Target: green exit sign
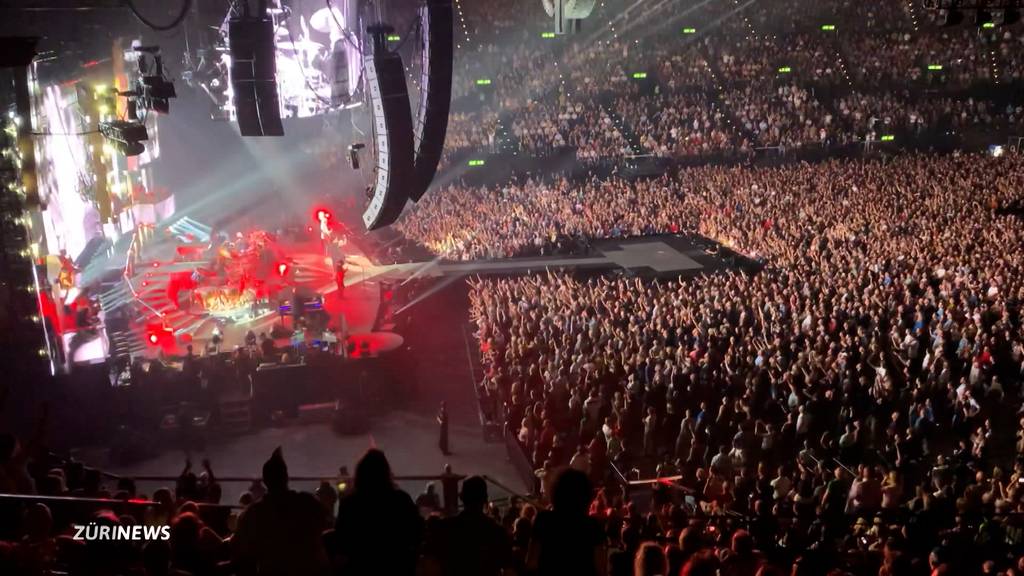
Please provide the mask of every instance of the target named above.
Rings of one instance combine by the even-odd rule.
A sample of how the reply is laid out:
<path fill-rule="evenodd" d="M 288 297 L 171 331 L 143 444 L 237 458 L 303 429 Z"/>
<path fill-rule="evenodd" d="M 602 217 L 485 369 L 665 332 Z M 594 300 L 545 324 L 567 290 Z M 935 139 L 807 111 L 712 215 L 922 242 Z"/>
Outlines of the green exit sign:
<path fill-rule="evenodd" d="M 492 82 L 491 79 L 477 79 L 476 81 L 476 85 L 483 86 L 487 85 L 491 85 Z"/>
<path fill-rule="evenodd" d="M 881 141 L 885 142 L 894 141 L 896 136 L 892 135 L 882 135 L 881 137 Z"/>
<path fill-rule="evenodd" d="M 551 39 L 555 38 L 556 34 L 553 32 L 541 32 L 541 37 L 545 39 Z"/>
<path fill-rule="evenodd" d="M 932 64 L 927 66 L 927 69 L 931 71 L 939 71 L 943 70 L 943 66 L 941 65 L 936 64 Z"/>
<path fill-rule="evenodd" d="M 781 73 L 791 73 L 792 69 L 788 66 L 784 66 L 786 67 L 782 67 L 778 68 L 778 72 Z"/>
<path fill-rule="evenodd" d="M 995 23 L 993 22 L 986 22 L 982 24 L 982 28 L 989 29 L 995 28 Z"/>
<path fill-rule="evenodd" d="M 687 27 L 683 29 L 683 34 L 695 34 L 696 32 L 696 28 L 691 27 Z"/>
<path fill-rule="evenodd" d="M 647 77 L 647 73 L 645 72 L 636 72 L 632 74 L 632 78 L 635 79 L 646 79 Z"/>
<path fill-rule="evenodd" d="M 836 30 L 836 26 L 832 24 L 826 24 L 821 26 L 821 30 L 824 31 L 834 31 Z"/>
<path fill-rule="evenodd" d="M 473 167 L 484 166 L 485 164 L 485 160 L 481 159 L 476 159 L 474 160 L 469 160 L 468 162 L 468 166 Z"/>
<path fill-rule="evenodd" d="M 393 42 L 397 42 L 401 40 L 401 37 L 398 35 L 389 35 L 386 37 L 387 41 Z"/>

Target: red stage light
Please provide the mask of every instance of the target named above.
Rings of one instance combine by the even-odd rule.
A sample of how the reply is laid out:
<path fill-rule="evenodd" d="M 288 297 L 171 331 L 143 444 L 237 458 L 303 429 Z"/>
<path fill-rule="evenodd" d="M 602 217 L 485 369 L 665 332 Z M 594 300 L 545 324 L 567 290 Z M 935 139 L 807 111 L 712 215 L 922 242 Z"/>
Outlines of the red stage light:
<path fill-rule="evenodd" d="M 287 275 L 289 267 L 287 263 L 279 263 L 277 266 L 277 270 L 279 275 L 283 277 Z"/>
<path fill-rule="evenodd" d="M 158 323 L 150 323 L 146 329 L 146 341 L 152 346 L 165 346 L 172 345 L 174 341 L 174 335 L 173 330 L 166 326 Z"/>

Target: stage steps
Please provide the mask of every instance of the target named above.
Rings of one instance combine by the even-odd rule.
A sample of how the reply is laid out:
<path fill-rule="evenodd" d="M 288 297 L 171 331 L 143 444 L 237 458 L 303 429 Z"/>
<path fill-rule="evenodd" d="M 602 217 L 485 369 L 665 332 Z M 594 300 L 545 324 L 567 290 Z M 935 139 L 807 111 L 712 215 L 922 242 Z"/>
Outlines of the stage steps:
<path fill-rule="evenodd" d="M 133 298 L 125 282 L 122 281 L 117 283 L 110 288 L 99 293 L 100 306 L 106 312 L 111 312 L 131 301 Z"/>
<path fill-rule="evenodd" d="M 183 216 L 171 224 L 167 225 L 167 229 L 182 242 L 187 243 L 197 243 L 204 244 L 209 242 L 211 237 L 212 228 L 201 223 L 187 216 Z"/>
<path fill-rule="evenodd" d="M 247 396 L 241 396 L 221 398 L 218 408 L 219 423 L 221 428 L 226 432 L 233 433 L 243 433 L 251 430 L 252 422 L 251 401 Z"/>
<path fill-rule="evenodd" d="M 132 330 L 120 330 L 118 331 L 108 331 L 108 337 L 110 344 L 110 357 L 117 359 L 127 359 L 133 356 L 140 355 L 145 351 L 146 345 Z"/>

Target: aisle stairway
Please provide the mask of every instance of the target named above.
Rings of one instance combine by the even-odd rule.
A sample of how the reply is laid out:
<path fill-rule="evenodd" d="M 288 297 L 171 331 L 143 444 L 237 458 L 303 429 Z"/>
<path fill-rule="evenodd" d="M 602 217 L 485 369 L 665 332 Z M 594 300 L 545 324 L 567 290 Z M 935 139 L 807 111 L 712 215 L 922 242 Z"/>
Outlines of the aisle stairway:
<path fill-rule="evenodd" d="M 650 151 L 644 149 L 639 136 L 614 109 L 614 101 L 611 93 L 603 93 L 599 98 L 599 103 L 603 114 L 608 117 L 627 143 L 629 147 L 629 154 L 636 156 L 649 153 Z"/>

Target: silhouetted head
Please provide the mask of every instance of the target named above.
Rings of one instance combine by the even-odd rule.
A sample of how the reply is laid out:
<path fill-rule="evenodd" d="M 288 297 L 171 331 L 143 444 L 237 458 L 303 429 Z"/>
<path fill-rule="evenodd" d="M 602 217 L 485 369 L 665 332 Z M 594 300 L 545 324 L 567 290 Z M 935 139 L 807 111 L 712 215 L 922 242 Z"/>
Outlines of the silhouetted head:
<path fill-rule="evenodd" d="M 470 510 L 475 512 L 481 511 L 488 501 L 488 495 L 486 482 L 481 476 L 471 476 L 463 481 L 461 489 L 461 498 L 466 510 Z"/>
<path fill-rule="evenodd" d="M 368 450 L 356 465 L 354 484 L 356 492 L 379 492 L 393 488 L 392 473 L 387 459 L 382 451 L 373 448 Z"/>
<path fill-rule="evenodd" d="M 637 550 L 634 561 L 634 576 L 651 576 L 665 574 L 667 569 L 665 553 L 659 545 L 653 542 L 646 542 Z"/>
<path fill-rule="evenodd" d="M 272 454 L 270 458 L 263 464 L 262 473 L 263 482 L 269 493 L 274 493 L 286 491 L 288 486 L 288 475 L 287 466 L 283 458 L 281 447 L 277 447 Z"/>
<path fill-rule="evenodd" d="M 741 529 L 735 532 L 732 537 L 732 551 L 742 556 L 748 556 L 752 554 L 754 550 L 754 544 L 753 539 L 749 532 Z"/>
<path fill-rule="evenodd" d="M 556 511 L 572 514 L 587 515 L 592 496 L 592 490 L 590 482 L 586 474 L 578 470 L 567 468 L 560 472 L 554 481 L 552 488 L 552 494 L 551 498 L 553 507 Z"/>

